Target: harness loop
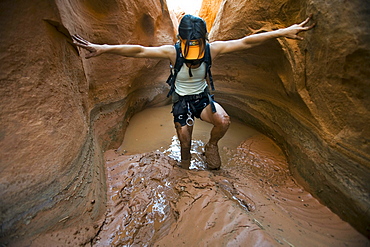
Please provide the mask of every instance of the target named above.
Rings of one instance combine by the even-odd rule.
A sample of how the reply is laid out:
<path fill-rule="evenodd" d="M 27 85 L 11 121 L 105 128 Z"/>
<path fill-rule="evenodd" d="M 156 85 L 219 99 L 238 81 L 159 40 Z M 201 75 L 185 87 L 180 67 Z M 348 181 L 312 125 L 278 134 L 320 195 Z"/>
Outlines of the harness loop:
<path fill-rule="evenodd" d="M 186 124 L 190 127 L 194 125 L 194 119 L 190 116 L 192 115 L 191 112 L 189 102 L 187 102 L 188 109 L 188 113 L 187 114 L 188 118 L 186 120 Z"/>

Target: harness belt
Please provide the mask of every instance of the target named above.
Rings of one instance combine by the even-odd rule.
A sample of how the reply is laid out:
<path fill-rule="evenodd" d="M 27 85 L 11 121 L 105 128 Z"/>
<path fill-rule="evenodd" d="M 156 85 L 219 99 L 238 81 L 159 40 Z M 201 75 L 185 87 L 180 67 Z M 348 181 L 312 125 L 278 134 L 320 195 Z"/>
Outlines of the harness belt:
<path fill-rule="evenodd" d="M 190 101 L 194 100 L 201 99 L 208 96 L 209 93 L 205 91 L 199 94 L 191 95 L 180 96 L 179 94 L 179 98 L 180 100 L 182 99 L 186 101 Z"/>
<path fill-rule="evenodd" d="M 216 108 L 212 96 L 209 91 L 208 86 L 204 91 L 204 92 L 198 94 L 192 95 L 179 96 L 175 91 L 172 96 L 173 103 L 177 102 L 178 101 L 182 101 L 189 102 L 195 100 L 201 99 L 207 97 L 208 97 L 209 103 L 211 106 L 212 112 L 214 113 L 216 112 Z"/>

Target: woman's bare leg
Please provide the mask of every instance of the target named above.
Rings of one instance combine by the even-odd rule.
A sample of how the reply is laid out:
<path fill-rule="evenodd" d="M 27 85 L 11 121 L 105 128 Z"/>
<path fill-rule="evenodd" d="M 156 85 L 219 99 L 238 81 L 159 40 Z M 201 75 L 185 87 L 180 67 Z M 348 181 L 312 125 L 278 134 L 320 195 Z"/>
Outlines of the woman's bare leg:
<path fill-rule="evenodd" d="M 211 131 L 209 142 L 205 145 L 205 152 L 207 165 L 209 169 L 219 169 L 221 165 L 221 160 L 219 154 L 217 145 L 219 140 L 224 136 L 229 127 L 230 123 L 230 118 L 224 109 L 218 103 L 214 103 L 217 111 L 213 114 L 210 104 L 202 111 L 201 115 L 201 119 L 214 125 Z"/>
<path fill-rule="evenodd" d="M 177 122 L 175 122 L 175 126 L 178 138 L 180 142 L 181 154 L 181 167 L 185 169 L 189 169 L 191 158 L 190 149 L 191 151 L 191 140 L 192 136 L 193 126 L 187 126 L 189 125 L 181 126 L 181 124 Z"/>

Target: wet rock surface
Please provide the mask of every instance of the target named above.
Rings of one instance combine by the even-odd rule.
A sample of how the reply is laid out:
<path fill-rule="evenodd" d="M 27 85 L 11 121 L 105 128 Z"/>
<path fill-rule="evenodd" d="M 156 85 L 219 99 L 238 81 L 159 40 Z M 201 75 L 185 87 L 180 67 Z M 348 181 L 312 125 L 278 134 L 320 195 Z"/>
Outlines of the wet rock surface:
<path fill-rule="evenodd" d="M 195 169 L 185 170 L 179 167 L 177 161 L 158 151 L 142 154 L 121 154 L 114 150 L 106 151 L 105 156 L 107 167 L 108 207 L 105 221 L 99 233 L 93 241 L 94 246 L 229 246 L 260 246 L 366 246 L 368 240 L 315 199 L 312 195 L 299 186 L 290 174 L 284 156 L 268 138 L 258 135 L 244 142 L 235 150 L 228 150 L 229 162 L 219 171 L 211 171 Z"/>

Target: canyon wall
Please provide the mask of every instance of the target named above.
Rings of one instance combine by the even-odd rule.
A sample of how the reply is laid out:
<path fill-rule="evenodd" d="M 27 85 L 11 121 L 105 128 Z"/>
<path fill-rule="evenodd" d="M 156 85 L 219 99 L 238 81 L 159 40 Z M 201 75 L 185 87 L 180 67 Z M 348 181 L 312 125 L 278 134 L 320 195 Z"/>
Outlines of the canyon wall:
<path fill-rule="evenodd" d="M 166 100 L 167 87 L 164 82 L 168 74 L 168 61 L 139 59 L 135 60 L 111 55 L 87 60 L 83 59 L 85 53 L 72 45 L 71 34 L 79 34 L 95 43 L 132 43 L 153 46 L 174 42 L 175 36 L 165 1 L 102 1 L 98 0 L 84 1 L 1 1 L 0 32 L 1 41 L 0 48 L 1 59 L 0 68 L 1 92 L 0 171 L 1 244 L 6 244 L 10 242 L 38 234 L 43 234 L 50 239 L 58 239 L 58 235 L 46 233 L 50 231 L 59 232 L 68 243 L 88 243 L 98 230 L 104 219 L 106 198 L 105 171 L 103 160 L 103 150 L 119 146 L 123 139 L 125 127 L 133 114 L 149 105 L 160 104 Z M 75 232 L 83 233 L 77 239 Z"/>
<path fill-rule="evenodd" d="M 312 0 L 306 1 L 247 1 L 225 0 L 222 5 L 210 36 L 211 40 L 225 40 L 239 38 L 249 34 L 285 27 L 302 21 L 312 13 L 314 18 L 310 23 L 317 22 L 316 28 L 300 35 L 306 39 L 301 41 L 280 38 L 241 53 L 225 55 L 214 61 L 213 72 L 217 90 L 216 95 L 232 116 L 240 119 L 273 138 L 285 151 L 289 161 L 291 170 L 297 178 L 301 176 L 309 189 L 336 213 L 355 226 L 363 233 L 369 236 L 370 216 L 370 148 L 369 144 L 370 130 L 370 29 L 368 23 L 370 12 L 370 3 L 363 1 L 337 1 L 333 3 Z"/>
<path fill-rule="evenodd" d="M 71 35 L 76 33 L 93 42 L 114 44 L 131 43 L 153 46 L 175 42 L 175 33 L 165 2 L 144 0 L 34 1 L 4 0 L 0 4 L 1 13 L 0 76 L 1 105 L 0 156 L 1 244 L 40 234 L 52 241 L 61 237 L 71 244 L 88 243 L 100 229 L 104 220 L 106 198 L 105 171 L 102 156 L 104 150 L 119 147 L 131 116 L 145 107 L 166 103 L 168 61 L 126 58 L 112 55 L 105 55 L 87 60 L 83 58 L 85 53 L 71 44 Z M 223 0 L 210 35 L 210 40 L 223 40 L 237 38 L 256 32 L 284 27 L 303 20 L 310 14 L 314 14 L 313 21 L 317 22 L 315 29 L 303 34 L 304 41 L 282 39 L 274 40 L 242 53 L 226 55 L 215 59 L 213 69 L 217 100 L 223 104 L 233 118 L 238 118 L 273 138 L 286 153 L 292 170 L 324 203 L 368 236 L 370 196 L 369 127 L 369 73 L 370 49 L 368 20 L 370 13 L 369 4 L 364 1 L 338 1 L 332 4 L 317 0 L 253 1 Z"/>
<path fill-rule="evenodd" d="M 205 20 L 207 24 L 207 29 L 209 33 L 211 29 L 218 13 L 218 11 L 223 0 L 203 0 L 202 3 L 201 8 L 199 12 L 199 16 Z"/>

